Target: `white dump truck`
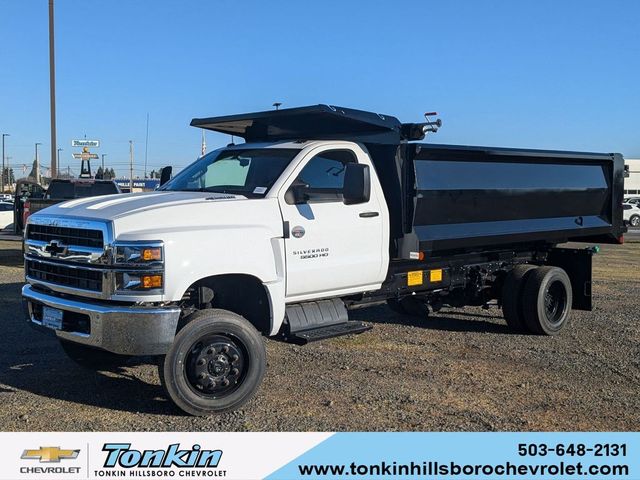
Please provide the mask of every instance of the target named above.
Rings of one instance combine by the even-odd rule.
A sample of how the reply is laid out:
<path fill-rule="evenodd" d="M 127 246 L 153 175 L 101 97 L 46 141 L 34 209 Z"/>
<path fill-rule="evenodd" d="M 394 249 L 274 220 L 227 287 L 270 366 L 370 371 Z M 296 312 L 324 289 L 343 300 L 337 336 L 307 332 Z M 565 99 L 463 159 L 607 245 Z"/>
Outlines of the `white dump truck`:
<path fill-rule="evenodd" d="M 567 325 L 571 309 L 591 310 L 591 248 L 569 249 L 556 246 L 569 240 L 619 244 L 625 231 L 621 210 L 624 169 L 622 155 L 441 145 L 414 142 L 437 129 L 441 122 L 401 123 L 395 117 L 326 105 L 192 120 L 194 126 L 243 138 L 246 143 L 232 144 L 203 156 L 169 180 L 167 168 L 159 191 L 76 199 L 55 205 L 30 216 L 25 231 L 26 284 L 22 293 L 30 325 L 55 334 L 68 355 L 79 363 L 95 366 L 130 355 L 158 356 L 163 386 L 176 405 L 190 414 L 202 415 L 236 409 L 253 396 L 262 380 L 266 364 L 263 335 L 299 343 L 366 331 L 368 324 L 348 320 L 351 309 L 386 303 L 400 315 L 424 316 L 444 306 L 501 305 L 508 326 L 522 332 L 555 335 Z"/>

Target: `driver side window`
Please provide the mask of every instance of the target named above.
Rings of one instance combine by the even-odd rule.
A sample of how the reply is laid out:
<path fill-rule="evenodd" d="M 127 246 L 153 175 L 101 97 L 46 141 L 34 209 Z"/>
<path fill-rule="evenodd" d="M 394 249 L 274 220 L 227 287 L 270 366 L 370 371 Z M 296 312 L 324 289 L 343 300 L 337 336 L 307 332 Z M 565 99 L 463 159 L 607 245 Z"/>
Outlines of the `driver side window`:
<path fill-rule="evenodd" d="M 344 179 L 346 164 L 352 162 L 357 164 L 357 159 L 354 153 L 348 150 L 328 150 L 313 157 L 304 167 L 293 184 L 304 184 L 308 185 L 306 192 L 309 203 L 319 202 L 342 201 Z"/>

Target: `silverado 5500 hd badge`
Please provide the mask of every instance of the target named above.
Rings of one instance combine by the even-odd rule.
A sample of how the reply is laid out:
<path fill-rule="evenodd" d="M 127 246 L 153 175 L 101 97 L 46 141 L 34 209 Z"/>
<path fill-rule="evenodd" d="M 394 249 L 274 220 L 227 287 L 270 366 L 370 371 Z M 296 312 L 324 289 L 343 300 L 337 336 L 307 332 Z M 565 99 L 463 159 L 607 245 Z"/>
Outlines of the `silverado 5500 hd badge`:
<path fill-rule="evenodd" d="M 301 259 L 308 259 L 325 257 L 329 257 L 329 247 L 325 248 L 310 249 L 300 250 L 294 250 L 292 253 L 293 255 L 298 257 Z"/>

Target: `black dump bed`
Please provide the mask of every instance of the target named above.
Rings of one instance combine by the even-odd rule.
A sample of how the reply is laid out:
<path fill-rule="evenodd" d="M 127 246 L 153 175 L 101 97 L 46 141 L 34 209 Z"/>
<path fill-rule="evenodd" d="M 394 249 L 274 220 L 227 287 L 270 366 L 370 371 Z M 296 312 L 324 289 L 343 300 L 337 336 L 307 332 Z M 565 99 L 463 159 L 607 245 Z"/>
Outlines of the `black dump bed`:
<path fill-rule="evenodd" d="M 416 248 L 426 253 L 462 249 L 488 248 L 497 245 L 537 242 L 554 244 L 569 241 L 596 241 L 604 243 L 616 243 L 624 232 L 621 207 L 623 190 L 623 157 L 618 154 L 606 154 L 420 144 L 406 145 L 404 167 L 406 204 L 404 229 L 406 234 L 400 242 L 403 257 Z"/>
<path fill-rule="evenodd" d="M 551 245 L 568 241 L 616 243 L 626 230 L 622 220 L 624 162 L 621 154 L 609 154 L 424 144 L 410 143 L 421 138 L 421 124 L 401 123 L 392 116 L 326 105 L 305 107 L 192 120 L 191 125 L 243 137 L 247 142 L 288 140 L 337 139 L 359 142 L 368 149 L 384 191 L 391 219 L 391 254 L 400 258 L 412 258 L 420 252 L 432 256 L 455 251 L 475 251 L 534 243 Z"/>

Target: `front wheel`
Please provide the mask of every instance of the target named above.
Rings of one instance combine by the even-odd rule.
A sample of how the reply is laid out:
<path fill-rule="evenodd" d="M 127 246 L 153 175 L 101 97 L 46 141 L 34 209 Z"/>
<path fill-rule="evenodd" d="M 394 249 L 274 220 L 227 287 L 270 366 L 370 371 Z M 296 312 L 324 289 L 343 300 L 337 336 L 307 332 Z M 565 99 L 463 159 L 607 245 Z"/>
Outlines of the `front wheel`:
<path fill-rule="evenodd" d="M 180 409 L 192 415 L 201 416 L 235 410 L 251 399 L 257 390 L 264 376 L 266 365 L 266 353 L 263 340 L 259 332 L 245 319 L 239 315 L 224 310 L 210 309 L 194 313 L 187 324 L 180 330 L 164 360 L 159 366 L 162 383 L 169 397 Z"/>

